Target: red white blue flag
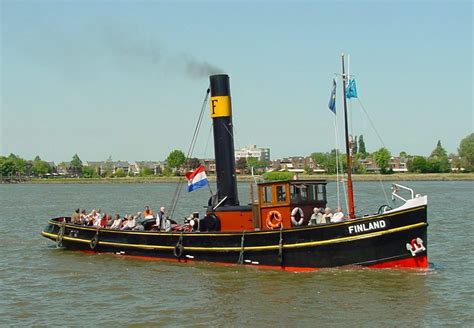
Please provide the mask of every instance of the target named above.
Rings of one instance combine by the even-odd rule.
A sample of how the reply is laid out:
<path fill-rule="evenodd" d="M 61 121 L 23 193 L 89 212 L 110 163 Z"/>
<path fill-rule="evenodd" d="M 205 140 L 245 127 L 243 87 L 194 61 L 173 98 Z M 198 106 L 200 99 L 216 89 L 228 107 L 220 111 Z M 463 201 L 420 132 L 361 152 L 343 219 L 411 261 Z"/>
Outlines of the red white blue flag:
<path fill-rule="evenodd" d="M 193 171 L 186 173 L 186 177 L 188 181 L 188 192 L 190 192 L 208 185 L 208 180 L 205 171 L 205 166 L 201 165 L 198 167 Z"/>

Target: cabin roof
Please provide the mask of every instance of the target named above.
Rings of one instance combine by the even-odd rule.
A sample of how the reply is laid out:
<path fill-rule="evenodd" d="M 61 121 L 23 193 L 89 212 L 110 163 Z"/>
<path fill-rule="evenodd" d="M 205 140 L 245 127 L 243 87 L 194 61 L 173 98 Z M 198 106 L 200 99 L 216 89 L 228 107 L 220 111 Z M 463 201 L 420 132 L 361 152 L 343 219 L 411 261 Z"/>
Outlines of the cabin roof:
<path fill-rule="evenodd" d="M 259 187 L 261 185 L 268 185 L 285 183 L 289 183 L 290 185 L 299 184 L 326 184 L 327 182 L 327 180 L 323 179 L 320 179 L 316 180 L 284 180 L 276 181 L 262 182 L 258 183 Z"/>

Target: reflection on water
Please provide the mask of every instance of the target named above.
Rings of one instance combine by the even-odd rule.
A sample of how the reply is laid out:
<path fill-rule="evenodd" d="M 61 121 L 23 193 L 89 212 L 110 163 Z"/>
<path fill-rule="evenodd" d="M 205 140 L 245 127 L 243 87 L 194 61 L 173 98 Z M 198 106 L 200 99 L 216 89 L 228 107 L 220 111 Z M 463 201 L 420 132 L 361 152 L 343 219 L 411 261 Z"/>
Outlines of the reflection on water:
<path fill-rule="evenodd" d="M 409 182 L 416 192 L 429 194 L 429 240 L 431 269 L 426 271 L 408 270 L 328 269 L 310 273 L 291 273 L 237 266 L 217 266 L 205 263 L 181 264 L 147 261 L 107 254 L 85 254 L 55 248 L 54 244 L 39 235 L 48 218 L 68 214 L 77 207 L 90 209 L 100 207 L 109 212 L 132 213 L 142 209 L 146 203 L 155 208 L 170 204 L 175 184 L 100 185 L 0 185 L 0 219 L 4 228 L 1 236 L 0 265 L 0 325 L 57 325 L 80 326 L 84 325 L 205 326 L 262 326 L 266 327 L 309 326 L 442 326 L 450 324 L 456 326 L 470 326 L 473 322 L 473 299 L 472 216 L 453 216 L 450 209 L 454 207 L 469 214 L 468 205 L 474 199 L 472 182 Z M 375 210 L 386 201 L 378 183 L 355 183 L 359 209 Z M 175 217 L 180 218 L 197 209 L 202 211 L 209 194 L 202 190 L 190 194 L 185 192 Z M 248 184 L 239 184 L 240 202 L 247 203 L 249 191 Z M 330 207 L 335 203 L 334 184 L 328 187 Z"/>

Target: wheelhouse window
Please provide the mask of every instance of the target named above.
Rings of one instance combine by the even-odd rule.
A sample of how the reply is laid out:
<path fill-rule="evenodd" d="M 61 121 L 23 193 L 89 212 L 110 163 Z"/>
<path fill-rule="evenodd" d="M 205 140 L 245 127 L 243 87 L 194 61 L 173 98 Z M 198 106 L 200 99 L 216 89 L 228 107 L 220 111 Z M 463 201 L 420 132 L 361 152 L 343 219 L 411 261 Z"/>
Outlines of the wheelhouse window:
<path fill-rule="evenodd" d="M 287 195 L 285 185 L 277 185 L 276 188 L 277 202 L 286 202 Z"/>
<path fill-rule="evenodd" d="M 262 188 L 262 199 L 264 203 L 272 203 L 272 186 L 266 186 Z"/>
<path fill-rule="evenodd" d="M 319 201 L 326 201 L 326 189 L 324 184 L 319 184 L 305 183 L 303 184 L 295 184 L 291 185 L 291 199 L 293 203 L 303 203 Z"/>
<path fill-rule="evenodd" d="M 318 184 L 320 185 L 317 185 L 318 193 L 318 200 L 322 201 L 326 201 L 326 185 L 322 184 Z"/>

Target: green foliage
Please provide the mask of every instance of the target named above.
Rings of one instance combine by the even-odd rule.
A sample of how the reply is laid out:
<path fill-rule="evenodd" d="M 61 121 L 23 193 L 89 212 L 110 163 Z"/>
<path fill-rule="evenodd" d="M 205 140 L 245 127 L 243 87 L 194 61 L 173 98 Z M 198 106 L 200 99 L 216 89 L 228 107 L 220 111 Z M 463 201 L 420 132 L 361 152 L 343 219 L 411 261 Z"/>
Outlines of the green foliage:
<path fill-rule="evenodd" d="M 27 166 L 27 162 L 23 159 L 13 154 L 11 154 L 7 157 L 0 157 L 0 175 L 3 176 L 13 176 L 24 175 L 26 172 Z"/>
<path fill-rule="evenodd" d="M 71 161 L 71 168 L 73 172 L 73 174 L 80 175 L 81 175 L 83 166 L 83 164 L 78 155 L 76 154 L 75 153 Z"/>
<path fill-rule="evenodd" d="M 168 166 L 165 166 L 165 169 L 163 171 L 163 175 L 168 177 L 173 175 L 172 169 Z"/>
<path fill-rule="evenodd" d="M 358 145 L 359 143 L 358 149 L 358 153 L 362 154 L 364 156 L 361 158 L 365 158 L 366 154 L 367 156 L 366 148 L 364 140 L 363 135 L 360 135 L 359 139 L 358 140 Z"/>
<path fill-rule="evenodd" d="M 428 162 L 425 157 L 419 156 L 414 156 L 414 158 L 408 161 L 407 164 L 407 168 L 409 172 L 418 173 L 427 173 L 429 170 Z"/>
<path fill-rule="evenodd" d="M 119 178 L 126 177 L 126 173 L 125 172 L 122 168 L 119 168 L 115 170 L 115 172 L 114 176 Z"/>
<path fill-rule="evenodd" d="M 440 141 L 438 141 L 436 148 L 433 150 L 428 160 L 428 171 L 432 173 L 441 173 L 450 172 L 450 166 L 449 161 L 446 150 L 443 148 Z"/>
<path fill-rule="evenodd" d="M 97 172 L 97 168 L 90 166 L 85 166 L 83 167 L 82 168 L 82 177 L 87 178 L 98 178 L 99 176 Z"/>
<path fill-rule="evenodd" d="M 471 134 L 467 136 L 463 139 L 461 141 L 458 149 L 458 153 L 461 158 L 461 161 L 462 165 L 466 171 L 474 171 L 474 133 L 471 133 Z"/>
<path fill-rule="evenodd" d="M 399 157 L 403 158 L 407 158 L 410 156 L 404 151 L 403 151 L 399 153 Z"/>
<path fill-rule="evenodd" d="M 358 154 L 358 137 L 356 136 L 354 137 L 353 146 L 353 154 Z"/>
<path fill-rule="evenodd" d="M 353 159 L 352 165 L 352 169 L 353 173 L 359 173 L 357 174 L 366 173 L 366 167 L 360 163 L 360 156 L 361 158 L 362 154 L 356 154 Z"/>
<path fill-rule="evenodd" d="M 38 157 L 40 156 L 36 156 L 35 160 L 32 162 L 31 173 L 35 176 L 42 176 L 52 171 L 51 167 L 49 166 L 47 162 L 43 161 Z"/>
<path fill-rule="evenodd" d="M 309 175 L 313 174 L 313 170 L 307 165 L 305 165 L 304 168 L 305 173 Z"/>
<path fill-rule="evenodd" d="M 336 150 L 334 149 L 329 153 L 312 153 L 311 156 L 316 165 L 320 166 L 326 169 L 327 173 L 332 174 L 336 173 Z"/>
<path fill-rule="evenodd" d="M 285 181 L 293 179 L 294 173 L 290 172 L 278 172 L 272 171 L 274 172 L 266 172 L 263 176 L 263 177 L 265 180 L 266 181 Z"/>
<path fill-rule="evenodd" d="M 377 165 L 380 169 L 382 174 L 385 174 L 389 172 L 389 163 L 391 156 L 390 152 L 387 149 L 383 147 L 377 151 L 373 154 L 374 160 Z"/>
<path fill-rule="evenodd" d="M 150 176 L 154 174 L 154 172 L 151 168 L 145 167 L 140 170 L 139 176 L 143 177 Z"/>
<path fill-rule="evenodd" d="M 177 169 L 181 167 L 185 162 L 186 161 L 186 157 L 184 153 L 180 150 L 174 150 L 168 155 L 167 160 L 167 164 L 169 168 L 173 169 Z"/>
<path fill-rule="evenodd" d="M 247 166 L 246 164 L 247 172 L 251 172 L 252 168 L 254 169 L 254 172 L 259 174 L 264 172 L 264 170 L 268 165 L 269 167 L 269 162 L 264 160 L 259 160 L 258 158 L 250 157 L 246 159 Z"/>
<path fill-rule="evenodd" d="M 109 156 L 107 160 L 105 162 L 104 166 L 102 167 L 101 174 L 104 177 L 112 177 L 113 175 L 114 164 L 111 156 Z"/>

